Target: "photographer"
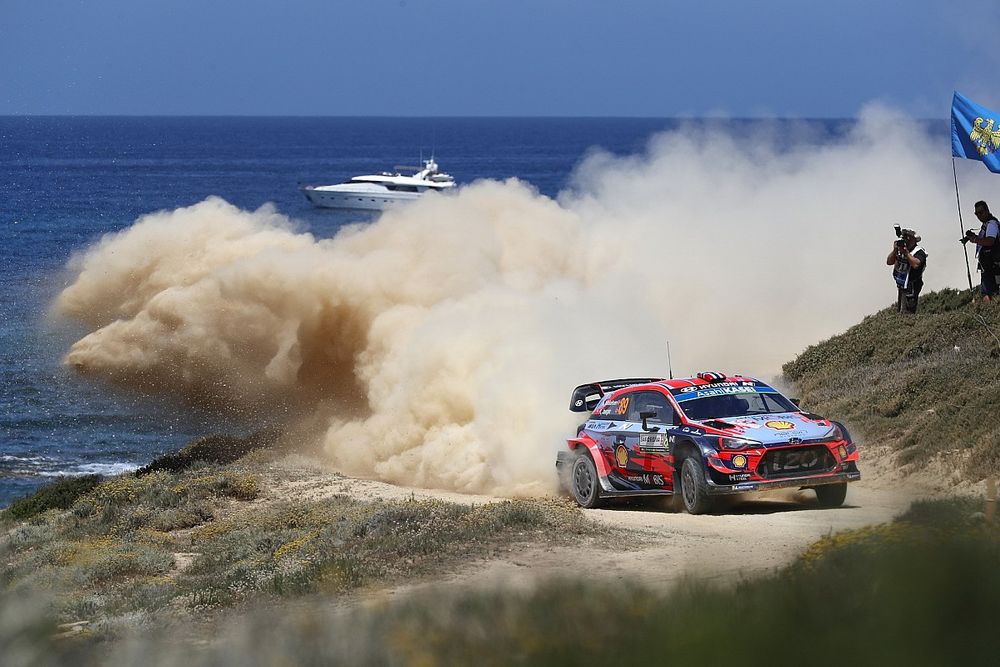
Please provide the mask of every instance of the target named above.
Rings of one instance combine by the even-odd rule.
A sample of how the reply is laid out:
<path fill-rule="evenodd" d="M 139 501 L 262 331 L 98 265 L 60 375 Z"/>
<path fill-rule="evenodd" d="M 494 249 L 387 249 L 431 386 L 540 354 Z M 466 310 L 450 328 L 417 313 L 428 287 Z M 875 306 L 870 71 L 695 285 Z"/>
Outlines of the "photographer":
<path fill-rule="evenodd" d="M 901 229 L 897 224 L 895 228 L 897 237 L 886 260 L 887 265 L 894 266 L 893 274 L 898 290 L 898 297 L 897 306 L 900 313 L 916 313 L 919 294 L 923 285 L 922 275 L 926 267 L 927 255 L 925 250 L 916 244 L 921 240 L 914 230 L 908 229 Z"/>
<path fill-rule="evenodd" d="M 981 274 L 981 291 L 983 302 L 996 301 L 998 290 L 997 275 L 1000 258 L 1000 248 L 997 244 L 997 240 L 1000 235 L 1000 223 L 992 214 L 984 201 L 978 201 L 974 207 L 974 211 L 982 226 L 978 233 L 973 230 L 968 230 L 961 243 L 973 242 L 976 246 L 976 254 Z"/>

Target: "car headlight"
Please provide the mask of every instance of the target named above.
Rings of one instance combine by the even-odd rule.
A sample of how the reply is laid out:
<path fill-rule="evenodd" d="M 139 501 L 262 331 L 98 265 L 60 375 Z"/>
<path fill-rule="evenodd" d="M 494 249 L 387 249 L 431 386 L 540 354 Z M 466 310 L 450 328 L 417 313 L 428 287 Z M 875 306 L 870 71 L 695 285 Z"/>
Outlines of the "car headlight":
<path fill-rule="evenodd" d="M 832 426 L 826 437 L 832 440 L 845 440 L 849 442 L 851 441 L 850 436 L 845 427 L 844 427 L 836 422 L 831 422 Z"/>
<path fill-rule="evenodd" d="M 728 437 L 718 437 L 718 444 L 720 449 L 733 450 L 741 450 L 750 447 L 758 446 L 762 443 L 748 439 Z"/>

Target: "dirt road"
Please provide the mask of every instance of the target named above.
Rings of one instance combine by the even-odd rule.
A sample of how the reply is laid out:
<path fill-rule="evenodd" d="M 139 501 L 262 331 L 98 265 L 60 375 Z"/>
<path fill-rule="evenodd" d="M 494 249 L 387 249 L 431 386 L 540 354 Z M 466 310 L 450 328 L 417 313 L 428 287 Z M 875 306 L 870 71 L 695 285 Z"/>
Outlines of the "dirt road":
<path fill-rule="evenodd" d="M 592 575 L 608 581 L 633 581 L 656 587 L 666 587 L 684 574 L 715 581 L 733 581 L 785 565 L 816 540 L 832 532 L 889 522 L 925 492 L 902 490 L 898 482 L 888 486 L 876 478 L 850 484 L 846 504 L 836 509 L 820 509 L 812 491 L 784 491 L 733 499 L 720 513 L 696 516 L 656 508 L 642 502 L 584 511 L 590 520 L 624 530 L 620 543 L 611 545 L 597 541 L 561 546 L 539 544 L 517 545 L 488 559 L 468 564 L 432 580 L 400 587 L 392 592 L 401 592 L 432 585 L 530 586 L 541 578 L 567 575 L 584 568 Z M 460 503 L 484 503 L 497 501 L 503 498 L 396 486 L 372 480 L 360 480 L 314 470 L 307 475 L 284 482 L 274 492 L 288 498 L 319 498 L 342 494 L 361 499 L 433 498 Z"/>
<path fill-rule="evenodd" d="M 851 486 L 845 506 L 835 509 L 820 509 L 810 491 L 744 501 L 727 508 L 724 513 L 698 516 L 640 507 L 622 507 L 584 511 L 591 520 L 629 530 L 623 543 L 615 547 L 584 544 L 566 547 L 535 546 L 475 564 L 445 579 L 445 583 L 529 586 L 542 577 L 567 575 L 582 569 L 604 581 L 629 581 L 664 589 L 683 576 L 730 583 L 789 563 L 814 541 L 832 532 L 887 522 L 907 508 L 914 496 L 857 485 Z"/>

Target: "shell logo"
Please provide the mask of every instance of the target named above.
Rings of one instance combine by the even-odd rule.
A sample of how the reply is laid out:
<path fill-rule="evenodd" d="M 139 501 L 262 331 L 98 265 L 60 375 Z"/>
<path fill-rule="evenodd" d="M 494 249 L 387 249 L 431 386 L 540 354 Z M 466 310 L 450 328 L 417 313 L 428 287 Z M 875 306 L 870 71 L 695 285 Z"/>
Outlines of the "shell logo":
<path fill-rule="evenodd" d="M 771 428 L 778 430 L 788 430 L 794 428 L 795 425 L 792 422 L 781 420 L 777 421 L 769 421 L 765 422 L 765 426 Z"/>
<path fill-rule="evenodd" d="M 619 446 L 616 450 L 616 460 L 619 466 L 619 467 L 625 468 L 628 462 L 628 454 L 627 449 L 623 446 Z"/>
<path fill-rule="evenodd" d="M 731 462 L 733 468 L 740 469 L 745 468 L 747 464 L 747 458 L 744 454 L 739 454 L 732 457 Z"/>

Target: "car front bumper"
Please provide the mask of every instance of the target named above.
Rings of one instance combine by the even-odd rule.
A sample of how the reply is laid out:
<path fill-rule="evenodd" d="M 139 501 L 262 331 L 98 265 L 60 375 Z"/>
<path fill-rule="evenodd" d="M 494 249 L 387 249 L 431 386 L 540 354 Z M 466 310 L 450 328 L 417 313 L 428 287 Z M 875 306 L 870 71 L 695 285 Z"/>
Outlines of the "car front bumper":
<path fill-rule="evenodd" d="M 857 481 L 861 478 L 861 474 L 853 465 L 851 469 L 837 473 L 821 475 L 808 475 L 784 478 L 776 480 L 751 480 L 729 484 L 718 484 L 710 479 L 706 480 L 709 495 L 725 495 L 754 492 L 793 487 L 809 487 Z"/>

